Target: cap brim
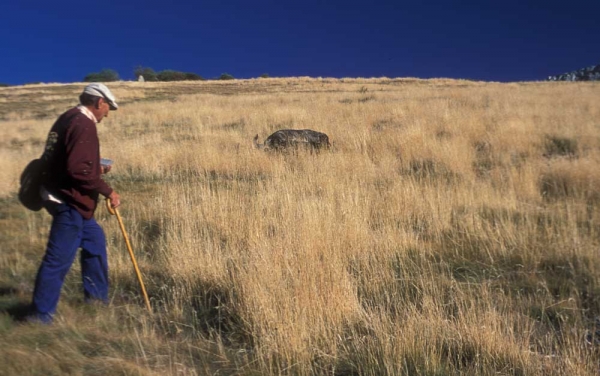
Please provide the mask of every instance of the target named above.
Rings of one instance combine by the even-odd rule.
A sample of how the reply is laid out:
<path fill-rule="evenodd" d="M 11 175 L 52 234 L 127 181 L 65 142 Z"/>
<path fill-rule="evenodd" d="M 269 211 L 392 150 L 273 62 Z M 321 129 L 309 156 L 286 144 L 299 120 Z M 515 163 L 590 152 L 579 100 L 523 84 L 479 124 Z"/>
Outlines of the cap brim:
<path fill-rule="evenodd" d="M 112 102 L 108 101 L 107 102 L 109 105 L 110 110 L 113 111 L 117 110 L 118 108 L 118 106 Z"/>

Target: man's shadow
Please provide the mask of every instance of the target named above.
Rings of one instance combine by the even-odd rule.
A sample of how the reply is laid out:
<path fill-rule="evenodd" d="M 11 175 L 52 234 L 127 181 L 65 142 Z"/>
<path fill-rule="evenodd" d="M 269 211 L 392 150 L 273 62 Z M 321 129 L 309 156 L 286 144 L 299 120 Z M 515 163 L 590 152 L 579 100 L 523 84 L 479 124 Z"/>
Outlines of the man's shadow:
<path fill-rule="evenodd" d="M 15 322 L 21 322 L 25 321 L 27 317 L 30 312 L 30 304 L 16 299 L 4 299 L 11 296 L 16 298 L 20 295 L 18 289 L 14 288 L 15 287 L 0 286 L 0 314 L 6 314 L 10 316 Z"/>

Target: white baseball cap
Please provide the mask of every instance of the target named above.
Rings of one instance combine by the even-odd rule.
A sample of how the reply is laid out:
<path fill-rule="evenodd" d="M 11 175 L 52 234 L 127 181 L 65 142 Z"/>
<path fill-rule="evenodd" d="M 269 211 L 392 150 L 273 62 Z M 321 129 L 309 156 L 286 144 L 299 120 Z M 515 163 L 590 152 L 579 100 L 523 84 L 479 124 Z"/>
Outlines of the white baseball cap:
<path fill-rule="evenodd" d="M 84 88 L 83 93 L 87 93 L 87 94 L 104 98 L 107 103 L 109 104 L 110 110 L 117 110 L 118 108 L 115 97 L 111 92 L 104 84 L 100 83 L 91 83 Z"/>

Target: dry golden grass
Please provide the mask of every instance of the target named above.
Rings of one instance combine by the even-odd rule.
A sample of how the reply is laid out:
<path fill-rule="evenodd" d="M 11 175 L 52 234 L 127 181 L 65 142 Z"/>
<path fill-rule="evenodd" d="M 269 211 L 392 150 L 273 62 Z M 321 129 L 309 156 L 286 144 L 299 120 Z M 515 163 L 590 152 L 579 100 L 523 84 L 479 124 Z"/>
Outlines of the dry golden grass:
<path fill-rule="evenodd" d="M 4 133 L 0 141 L 0 239 L 4 247 L 0 260 L 1 306 L 0 337 L 7 345 L 0 347 L 1 374 L 242 374 L 344 375 L 451 374 L 593 375 L 599 371 L 598 349 L 583 342 L 587 330 L 594 330 L 594 318 L 600 315 L 600 168 L 600 83 L 487 83 L 450 80 L 284 78 L 219 82 L 167 83 L 117 83 L 109 85 L 123 106 L 99 126 L 103 155 L 115 160 L 115 169 L 105 178 L 123 195 L 122 213 L 155 310 L 153 316 L 144 312 L 137 283 L 115 220 L 101 207 L 96 214 L 109 238 L 112 304 L 106 308 L 82 306 L 76 264 L 65 283 L 56 325 L 48 328 L 14 323 L 28 300 L 51 220 L 47 214 L 26 212 L 15 199 L 20 169 L 39 154 L 53 119 L 76 101 L 83 84 L 0 88 L 0 121 Z M 309 128 L 327 133 L 335 144 L 332 152 L 275 155 L 253 150 L 250 141 L 257 132 L 263 138 L 280 128 Z"/>

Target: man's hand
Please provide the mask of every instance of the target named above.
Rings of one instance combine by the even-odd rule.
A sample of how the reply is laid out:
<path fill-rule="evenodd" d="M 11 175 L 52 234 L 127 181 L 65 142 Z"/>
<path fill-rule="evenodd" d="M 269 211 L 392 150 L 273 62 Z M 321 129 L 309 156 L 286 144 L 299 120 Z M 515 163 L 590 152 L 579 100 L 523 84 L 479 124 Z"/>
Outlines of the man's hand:
<path fill-rule="evenodd" d="M 109 172 L 111 170 L 112 166 L 110 165 L 101 165 L 101 174 L 105 174 Z"/>
<path fill-rule="evenodd" d="M 119 194 L 116 193 L 116 191 L 113 191 L 109 196 L 108 198 L 110 199 L 110 203 L 113 208 L 117 208 L 120 204 L 120 198 Z"/>

